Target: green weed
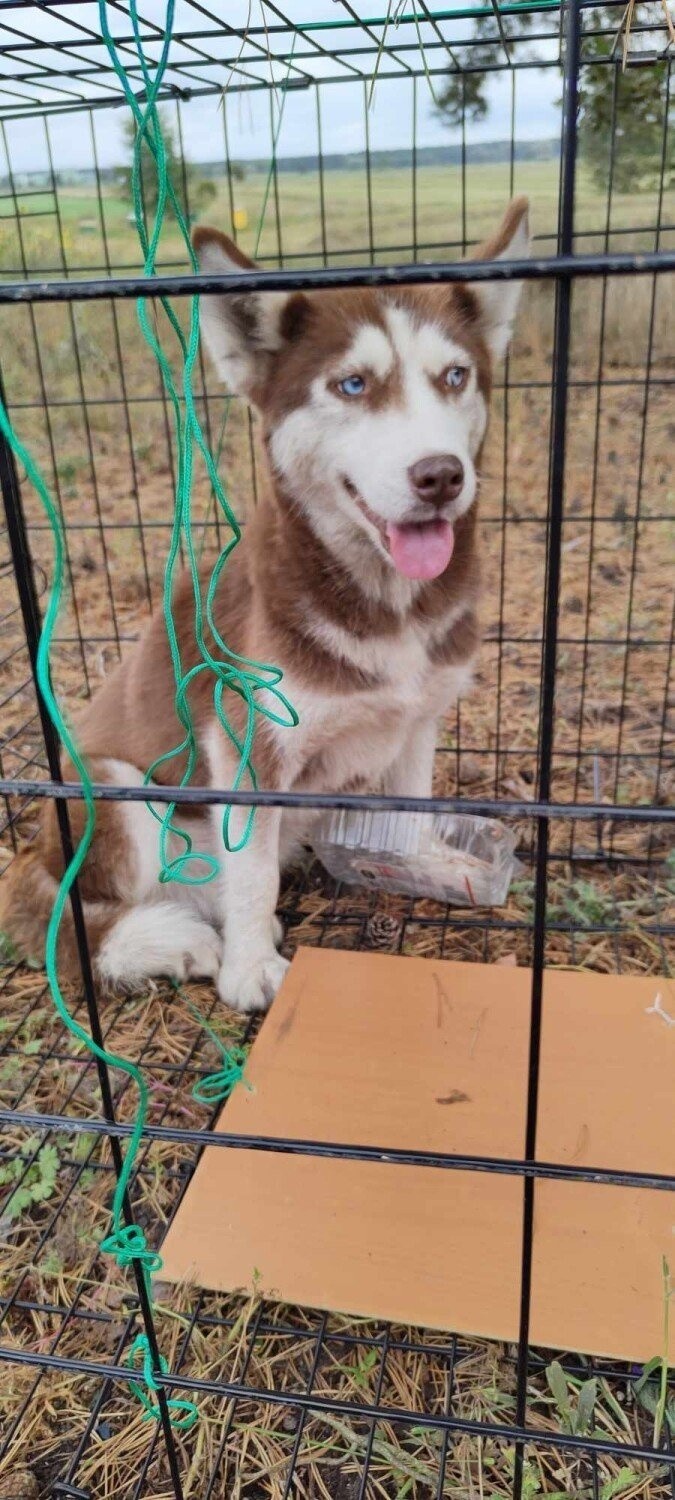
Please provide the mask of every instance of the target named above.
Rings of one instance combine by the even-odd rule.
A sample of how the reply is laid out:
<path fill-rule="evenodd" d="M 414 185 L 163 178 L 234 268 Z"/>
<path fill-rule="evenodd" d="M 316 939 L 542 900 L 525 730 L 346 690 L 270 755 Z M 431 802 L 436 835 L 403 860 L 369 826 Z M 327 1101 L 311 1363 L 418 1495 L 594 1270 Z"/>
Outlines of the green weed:
<path fill-rule="evenodd" d="M 70 1151 L 71 1159 L 79 1164 L 86 1161 L 96 1141 L 96 1136 L 91 1132 L 84 1132 L 76 1135 Z"/>
<path fill-rule="evenodd" d="M 562 895 L 561 901 L 552 903 L 553 920 L 559 920 L 564 917 L 570 917 L 579 927 L 604 925 L 613 919 L 613 902 L 610 893 L 602 890 L 591 880 L 576 878 Z"/>
<path fill-rule="evenodd" d="M 37 1137 L 31 1137 L 22 1144 L 18 1157 L 0 1167 L 0 1188 L 9 1187 L 20 1181 L 20 1185 L 11 1190 L 0 1210 L 5 1220 L 14 1221 L 35 1204 L 48 1200 L 55 1193 L 60 1162 L 59 1152 L 55 1146 L 46 1144 L 41 1147 L 34 1162 L 27 1168 L 28 1158 L 34 1154 L 37 1143 Z"/>
<path fill-rule="evenodd" d="M 20 958 L 17 950 L 11 940 L 5 934 L 0 932 L 0 967 L 5 967 L 14 965 L 21 961 L 25 967 L 35 970 L 41 969 L 43 965 L 33 960 Z M 6 1026 L 10 1026 L 9 1021 Z"/>
<path fill-rule="evenodd" d="M 549 888 L 549 897 L 547 901 L 546 918 L 548 923 L 571 921 L 579 928 L 607 925 L 616 916 L 611 894 L 598 886 L 594 881 L 578 877 L 566 885 L 559 883 Z M 534 909 L 534 883 L 530 878 L 513 882 L 511 890 L 526 914 L 531 915 Z"/>
<path fill-rule="evenodd" d="M 675 1295 L 675 1288 L 672 1284 L 668 1260 L 663 1256 L 662 1265 L 664 1316 L 664 1352 L 648 1361 L 638 1379 L 633 1385 L 634 1393 L 641 1407 L 654 1417 L 654 1448 L 659 1445 L 664 1425 L 668 1427 L 670 1434 L 675 1436 L 675 1395 L 668 1395 L 670 1302 Z"/>
<path fill-rule="evenodd" d="M 12 1087 L 20 1080 L 22 1072 L 22 1059 L 18 1056 L 14 1056 L 6 1058 L 0 1067 L 0 1087 Z"/>
<path fill-rule="evenodd" d="M 368 1384 L 369 1377 L 377 1364 L 380 1357 L 379 1353 L 376 1349 L 372 1349 L 363 1354 L 355 1366 L 337 1363 L 335 1368 L 350 1379 L 354 1384 L 362 1388 Z"/>
<path fill-rule="evenodd" d="M 40 1264 L 40 1270 L 43 1277 L 48 1278 L 57 1278 L 62 1274 L 65 1268 L 65 1264 L 63 1256 L 58 1247 L 54 1246 L 48 1249 L 42 1258 Z"/>
<path fill-rule="evenodd" d="M 522 1484 L 521 1495 L 523 1500 L 531 1500 L 541 1493 L 541 1479 L 538 1468 L 531 1460 L 525 1459 L 523 1466 Z M 504 1465 L 509 1476 L 513 1476 L 515 1465 L 515 1450 L 511 1448 L 504 1455 Z M 497 1462 L 493 1458 L 486 1458 L 484 1461 L 487 1468 Z"/>
<path fill-rule="evenodd" d="M 598 1381 L 594 1378 L 581 1382 L 567 1376 L 559 1361 L 554 1361 L 546 1368 L 546 1379 L 562 1424 L 563 1430 L 571 1435 L 582 1436 L 588 1435 L 592 1430 L 598 1393 Z"/>
<path fill-rule="evenodd" d="M 600 1500 L 612 1500 L 634 1485 L 641 1478 L 633 1469 L 623 1466 L 617 1474 L 603 1484 L 600 1490 Z M 657 1473 L 653 1471 L 652 1476 L 653 1480 L 657 1477 Z"/>

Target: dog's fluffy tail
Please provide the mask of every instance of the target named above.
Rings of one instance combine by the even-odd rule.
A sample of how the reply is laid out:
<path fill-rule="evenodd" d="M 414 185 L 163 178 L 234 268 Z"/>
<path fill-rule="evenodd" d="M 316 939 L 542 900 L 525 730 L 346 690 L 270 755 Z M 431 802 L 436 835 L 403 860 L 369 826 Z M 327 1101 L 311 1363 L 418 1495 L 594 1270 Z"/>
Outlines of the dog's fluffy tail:
<path fill-rule="evenodd" d="M 86 895 L 87 871 L 83 876 L 83 912 L 95 980 L 104 989 L 135 993 L 153 977 L 168 976 L 181 981 L 191 978 L 216 980 L 220 969 L 222 941 L 219 933 L 195 911 L 177 901 L 164 898 L 130 904 L 110 893 L 97 898 L 91 891 Z M 33 848 L 19 852 L 0 883 L 0 929 L 9 955 L 19 960 L 32 960 L 44 965 L 47 930 L 58 890 L 58 878 L 49 871 L 39 839 Z M 81 977 L 78 944 L 70 902 L 65 907 L 58 937 L 57 962 L 58 977 L 67 982 L 78 982 Z"/>
<path fill-rule="evenodd" d="M 19 851 L 0 882 L 0 931 L 8 953 L 19 960 L 44 964 L 47 931 L 60 882 L 46 868 L 39 846 Z M 103 943 L 115 924 L 130 909 L 121 902 L 84 900 L 83 905 L 89 949 L 95 963 Z M 81 973 L 77 941 L 70 901 L 64 910 L 58 938 L 57 961 L 59 975 L 68 982 L 78 979 Z"/>

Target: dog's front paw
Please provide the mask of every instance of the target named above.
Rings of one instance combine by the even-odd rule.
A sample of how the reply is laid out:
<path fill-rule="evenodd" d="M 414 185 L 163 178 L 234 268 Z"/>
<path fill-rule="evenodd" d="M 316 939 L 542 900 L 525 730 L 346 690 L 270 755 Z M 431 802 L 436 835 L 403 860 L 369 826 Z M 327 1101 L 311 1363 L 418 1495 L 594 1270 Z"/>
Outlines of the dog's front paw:
<path fill-rule="evenodd" d="M 275 952 L 264 953 L 256 958 L 240 961 L 228 961 L 227 952 L 219 974 L 218 991 L 221 998 L 231 1007 L 241 1012 L 263 1011 L 268 1008 L 280 987 L 290 963 Z"/>

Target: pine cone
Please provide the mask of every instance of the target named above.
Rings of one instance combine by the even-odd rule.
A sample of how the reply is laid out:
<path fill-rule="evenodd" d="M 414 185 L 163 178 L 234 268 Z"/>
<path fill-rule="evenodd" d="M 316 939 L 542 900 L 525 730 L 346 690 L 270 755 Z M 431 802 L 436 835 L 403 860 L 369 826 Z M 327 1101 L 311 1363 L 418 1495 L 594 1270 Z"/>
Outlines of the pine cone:
<path fill-rule="evenodd" d="M 25 1468 L 20 1468 L 9 1474 L 0 1477 L 0 1500 L 36 1500 L 40 1489 L 35 1475 L 29 1470 Z"/>
<path fill-rule="evenodd" d="M 387 913 L 376 911 L 368 920 L 366 928 L 366 940 L 370 948 L 390 952 L 398 947 L 401 935 L 402 925 L 399 919 Z"/>

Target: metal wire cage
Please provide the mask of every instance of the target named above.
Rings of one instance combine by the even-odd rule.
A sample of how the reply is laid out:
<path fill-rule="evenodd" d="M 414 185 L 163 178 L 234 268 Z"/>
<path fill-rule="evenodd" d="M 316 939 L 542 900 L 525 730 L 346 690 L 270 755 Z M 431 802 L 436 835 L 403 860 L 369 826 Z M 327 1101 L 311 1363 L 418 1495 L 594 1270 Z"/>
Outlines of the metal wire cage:
<path fill-rule="evenodd" d="M 78 1052 L 51 1019 L 43 977 L 6 959 L 0 1037 L 1 1192 L 26 1191 L 24 1215 L 0 1220 L 4 1257 L 0 1294 L 5 1393 L 1 1399 L 0 1476 L 30 1470 L 33 1495 L 312 1496 L 579 1495 L 675 1495 L 675 1462 L 667 1420 L 656 1444 L 625 1367 L 561 1354 L 570 1393 L 595 1378 L 606 1403 L 585 1429 L 552 1403 L 544 1372 L 552 1356 L 529 1345 L 534 1212 L 541 1177 L 675 1190 L 675 1177 L 538 1162 L 537 1114 L 544 972 L 547 962 L 668 974 L 674 932 L 669 715 L 675 622 L 667 465 L 672 434 L 672 272 L 675 266 L 670 95 L 671 34 L 663 11 L 579 0 L 450 7 L 421 0 L 371 16 L 366 0 L 228 5 L 228 20 L 198 0 L 181 0 L 162 97 L 187 207 L 198 214 L 202 184 L 217 176 L 227 228 L 250 250 L 257 216 L 261 289 L 525 277 L 529 299 L 520 335 L 497 385 L 482 519 L 489 582 L 481 695 L 458 708 L 437 749 L 437 794 L 424 810 L 467 809 L 517 820 L 526 874 L 505 912 L 455 911 L 433 903 L 341 889 L 310 864 L 283 891 L 288 941 L 531 963 L 532 987 L 526 1131 L 520 1160 L 482 1160 L 328 1144 L 328 1155 L 505 1173 L 523 1184 L 519 1344 L 490 1350 L 467 1339 L 189 1291 L 169 1312 L 152 1310 L 140 1271 L 135 1294 L 103 1266 L 88 1220 L 101 1225 L 130 1124 L 128 1085 Z M 106 144 L 123 100 L 89 2 L 3 0 L 0 16 L 0 229 L 3 389 L 11 416 L 46 467 L 63 518 L 70 597 L 60 625 L 55 673 L 64 696 L 85 696 L 158 601 L 176 461 L 165 397 L 135 332 L 133 298 L 235 288 L 238 278 L 191 278 L 169 237 L 160 277 L 144 280 Z M 58 742 L 35 684 L 42 601 L 50 574 L 49 536 L 28 485 L 0 440 L 0 483 L 4 499 L 1 782 L 5 863 L 31 832 L 40 799 L 55 798 L 65 854 L 71 849 L 67 805 L 77 793 L 60 780 Z M 186 1085 L 208 1071 L 209 1043 L 197 1026 L 168 1036 L 165 997 L 148 996 L 135 1011 L 95 995 L 85 925 L 75 892 L 73 907 L 83 972 L 79 1009 L 96 1041 L 130 1037 L 151 1078 L 153 1111 L 130 1187 L 129 1211 L 157 1238 L 178 1207 L 213 1120 L 185 1106 Z M 468 269 L 461 262 L 532 161 L 539 172 L 533 261 Z M 223 422 L 223 396 L 200 366 L 198 395 L 206 429 L 243 511 L 257 498 L 256 434 L 249 414 L 235 401 Z M 653 80 L 655 103 L 644 179 L 625 182 L 626 92 L 635 70 Z M 589 177 L 576 126 L 588 78 L 607 74 L 606 164 Z M 126 1355 L 140 1327 L 149 1339 L 160 1414 L 155 1429 L 139 1428 Z M 545 151 L 522 126 L 531 78 L 559 79 L 562 104 Z M 450 79 L 456 129 L 447 146 L 428 145 L 428 111 Z M 127 5 L 112 0 L 109 22 L 142 98 Z M 195 491 L 204 553 L 217 552 L 222 529 L 206 484 Z M 312 1154 L 312 1143 L 208 1133 L 221 1146 Z M 169 1396 L 196 1398 L 203 1421 L 189 1434 L 172 1429 Z M 164 38 L 157 6 L 147 4 L 140 21 L 148 56 L 158 55 Z M 211 100 L 209 163 L 194 173 L 202 102 Z M 475 94 L 488 79 L 496 142 L 488 150 Z M 323 804 L 406 806 L 402 800 L 340 796 Z M 239 800 L 292 805 L 298 794 L 239 794 Z M 283 155 L 290 120 L 296 148 Z"/>

